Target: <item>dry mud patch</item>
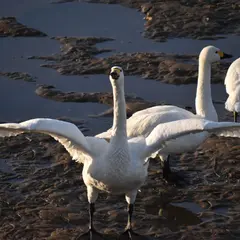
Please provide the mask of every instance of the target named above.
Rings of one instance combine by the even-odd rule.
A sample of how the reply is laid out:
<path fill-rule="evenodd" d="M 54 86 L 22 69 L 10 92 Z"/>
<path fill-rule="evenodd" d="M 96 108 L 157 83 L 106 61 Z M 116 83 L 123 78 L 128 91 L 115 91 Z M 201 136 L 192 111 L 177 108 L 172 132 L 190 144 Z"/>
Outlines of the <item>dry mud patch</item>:
<path fill-rule="evenodd" d="M 134 229 L 141 234 L 149 236 L 155 239 L 213 239 L 233 239 L 240 236 L 240 204 L 240 185 L 239 181 L 240 171 L 240 139 L 210 137 L 195 153 L 190 153 L 175 157 L 178 161 L 171 161 L 176 170 L 182 170 L 188 183 L 181 187 L 177 187 L 166 184 L 162 179 L 160 164 L 158 160 L 151 160 L 148 179 L 138 195 L 134 215 Z M 0 152 L 1 162 L 7 166 L 0 171 L 1 200 L 0 239 L 70 239 L 87 229 L 88 219 L 86 189 L 81 176 L 82 166 L 72 161 L 69 155 L 61 145 L 48 136 L 37 134 L 26 134 L 13 138 L 6 138 L 0 141 Z M 109 239 L 116 239 L 117 233 L 122 232 L 127 220 L 126 204 L 123 196 L 114 196 L 101 193 L 96 205 L 95 227 Z M 187 202 L 198 204 L 202 209 L 201 213 L 194 213 L 184 208 L 173 206 L 172 203 L 180 203 Z"/>
<path fill-rule="evenodd" d="M 182 84 L 197 83 L 198 66 L 198 55 L 182 55 L 158 53 L 120 53 L 104 58 L 98 57 L 97 54 L 112 51 L 109 49 L 98 49 L 95 44 L 113 39 L 89 37 L 83 38 L 69 37 L 59 37 L 55 38 L 61 42 L 61 53 L 49 56 L 33 56 L 29 59 L 40 59 L 50 61 L 49 63 L 43 64 L 40 66 L 56 69 L 60 74 L 69 75 L 105 74 L 107 74 L 112 66 L 117 65 L 121 66 L 124 70 L 125 75 L 138 75 L 145 79 L 154 79 L 165 83 L 178 84 Z M 212 83 L 223 83 L 227 70 L 230 64 L 225 62 L 217 63 L 212 65 Z"/>

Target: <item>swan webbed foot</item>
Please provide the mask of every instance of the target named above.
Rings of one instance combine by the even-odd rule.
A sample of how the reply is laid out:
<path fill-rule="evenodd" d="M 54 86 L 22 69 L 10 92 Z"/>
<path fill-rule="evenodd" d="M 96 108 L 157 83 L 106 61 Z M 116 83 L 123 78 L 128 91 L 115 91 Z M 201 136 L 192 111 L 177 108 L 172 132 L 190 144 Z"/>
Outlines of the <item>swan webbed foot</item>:
<path fill-rule="evenodd" d="M 128 220 L 126 230 L 120 235 L 119 239 L 122 240 L 127 240 L 125 239 L 133 240 L 138 238 L 134 238 L 140 236 L 139 234 L 135 233 L 132 229 L 132 217 L 134 205 L 132 204 L 128 204 Z"/>
<path fill-rule="evenodd" d="M 80 235 L 75 238 L 75 240 L 104 240 L 103 236 L 95 230 L 94 226 L 93 225 L 93 215 L 95 211 L 95 204 L 93 203 L 89 203 L 89 230 L 87 232 Z"/>
<path fill-rule="evenodd" d="M 124 240 L 128 239 L 131 240 L 138 239 L 139 236 L 140 238 L 140 235 L 136 233 L 131 229 L 133 228 L 129 228 L 121 234 L 119 240 Z"/>
<path fill-rule="evenodd" d="M 104 240 L 103 236 L 99 233 L 93 228 L 91 230 L 90 228 L 87 232 L 80 235 L 75 238 L 75 240 Z"/>

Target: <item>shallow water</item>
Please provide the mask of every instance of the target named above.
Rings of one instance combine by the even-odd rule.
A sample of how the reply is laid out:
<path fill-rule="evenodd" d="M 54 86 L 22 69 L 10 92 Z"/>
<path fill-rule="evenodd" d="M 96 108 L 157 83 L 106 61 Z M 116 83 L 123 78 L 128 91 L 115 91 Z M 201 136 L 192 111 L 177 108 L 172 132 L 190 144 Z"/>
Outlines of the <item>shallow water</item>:
<path fill-rule="evenodd" d="M 4 159 L 0 159 L 0 171 L 6 173 L 14 173 L 14 172 L 11 167 L 7 162 L 9 160 Z"/>
<path fill-rule="evenodd" d="M 208 44 L 214 44 L 224 49 L 224 51 L 240 55 L 237 45 L 239 41 L 239 37 L 233 36 L 215 41 L 203 41 L 187 39 L 172 39 L 163 43 L 158 43 L 148 39 L 141 37 L 144 22 L 143 15 L 135 10 L 116 5 L 92 4 L 82 3 L 50 4 L 46 1 L 35 3 L 29 0 L 21 4 L 15 0 L 11 1 L 4 1 L 4 7 L 0 9 L 0 14 L 7 16 L 14 15 L 21 22 L 27 25 L 38 29 L 52 36 L 102 36 L 115 38 L 116 40 L 99 44 L 100 47 L 112 48 L 117 52 L 122 51 L 128 52 L 143 51 L 157 51 L 169 53 L 179 53 L 196 54 L 200 51 L 202 47 Z M 2 71 L 20 71 L 27 72 L 38 78 L 37 83 L 51 84 L 64 91 L 111 91 L 110 85 L 106 76 L 100 75 L 91 75 L 86 77 L 80 76 L 61 76 L 54 70 L 39 67 L 44 61 L 26 59 L 32 55 L 50 55 L 59 51 L 60 47 L 58 41 L 47 38 L 4 38 L 0 39 L 0 48 L 1 54 L 0 59 Z M 2 95 L 5 100 L 11 104 L 7 107 L 2 106 L 2 112 L 5 108 L 4 116 L 10 121 L 31 117 L 40 116 L 56 117 L 58 113 L 81 118 L 93 113 L 101 111 L 107 107 L 97 104 L 76 104 L 72 103 L 62 104 L 40 99 L 33 94 L 34 88 L 33 83 L 17 83 L 5 80 L 1 77 L 1 81 L 4 86 Z M 142 80 L 139 76 L 126 77 L 126 93 L 132 93 L 151 101 L 164 102 L 171 104 L 175 104 L 186 105 L 194 107 L 194 101 L 196 88 L 196 84 L 178 86 L 163 84 L 159 82 Z M 217 101 L 224 101 L 226 98 L 225 90 L 223 85 L 213 85 L 213 98 Z M 103 122 L 102 129 L 106 129 L 112 122 L 98 119 Z M 13 93 L 17 99 L 18 104 L 14 106 L 11 102 Z M 28 107 L 23 111 L 19 110 L 23 104 Z M 34 106 L 27 106 L 26 103 L 34 101 Z M 12 94 L 7 94 L 8 91 L 4 91 L 4 89 L 12 89 Z M 216 106 L 218 110 L 223 109 L 223 105 Z M 21 86 L 21 94 L 16 90 Z M 33 112 L 37 108 L 37 114 Z M 24 92 L 25 97 L 21 98 Z M 97 130 L 101 132 L 101 127 Z M 108 125 L 103 124 L 107 121 Z M 72 114 L 69 108 L 72 109 Z M 169 92 L 174 93 L 170 95 Z"/>

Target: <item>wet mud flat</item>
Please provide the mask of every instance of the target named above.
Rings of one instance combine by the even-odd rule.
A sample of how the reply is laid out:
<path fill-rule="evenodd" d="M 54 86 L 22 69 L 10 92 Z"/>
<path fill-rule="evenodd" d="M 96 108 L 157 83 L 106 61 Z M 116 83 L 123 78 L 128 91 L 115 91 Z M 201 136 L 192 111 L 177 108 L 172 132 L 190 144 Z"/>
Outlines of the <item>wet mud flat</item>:
<path fill-rule="evenodd" d="M 35 36 L 39 37 L 43 37 L 47 36 L 46 34 L 38 30 L 31 28 L 28 27 L 18 22 L 16 18 L 14 17 L 2 17 L 4 18 L 0 18 L 0 37 L 5 37 L 9 36 L 16 37 L 23 37 L 23 36 L 27 37 L 31 37 Z"/>
<path fill-rule="evenodd" d="M 157 159 L 153 159 L 150 164 L 148 180 L 139 193 L 137 198 L 134 216 L 134 230 L 139 233 L 152 239 L 168 239 L 172 240 L 181 239 L 193 240 L 208 239 L 236 239 L 240 237 L 240 162 L 240 140 L 211 137 L 195 152 L 173 157 L 171 163 L 175 171 L 180 171 L 187 181 L 178 186 L 172 186 L 163 182 L 160 164 Z M 12 138 L 0 139 L 0 239 L 67 239 L 71 239 L 87 230 L 88 222 L 88 217 L 86 189 L 81 176 L 82 166 L 72 161 L 69 155 L 61 145 L 48 136 L 33 134 L 27 134 Z M 122 53 L 112 54 L 111 49 L 101 49 L 97 44 L 114 40 L 104 37 L 53 37 L 61 43 L 61 53 L 49 56 L 32 56 L 29 61 L 36 59 L 46 60 L 42 67 L 52 68 L 65 75 L 107 74 L 112 65 L 121 65 L 127 75 L 137 75 L 147 79 L 153 79 L 167 83 L 180 84 L 197 82 L 197 55 L 185 55 L 161 53 Z M 165 41 L 168 37 L 218 38 L 217 34 L 232 33 L 239 34 L 239 5 L 234 1 L 210 1 L 204 4 L 200 1 L 149 1 L 102 0 L 101 3 L 119 3 L 125 6 L 137 8 L 145 14 L 146 22 L 144 35 L 155 40 Z M 108 239 L 114 239 L 123 231 L 127 221 L 126 203 L 124 197 L 114 196 L 101 193 L 96 204 L 95 227 Z M 89 93 L 63 92 L 51 86 L 37 86 L 36 91 L 37 95 L 51 100 L 63 102 L 99 102 L 112 106 L 112 93 Z M 4 23 L 1 34 L 5 36 L 46 36 L 37 30 L 31 29 L 20 23 L 14 18 L 7 18 Z M 148 102 L 141 98 L 128 96 L 127 101 L 128 117 L 135 111 L 160 103 Z M 222 82 L 229 64 L 223 61 L 222 63 L 213 65 L 213 82 Z M 16 80 L 37 81 L 34 76 L 24 72 L 1 72 L 0 75 Z M 87 130 L 85 124 L 72 121 L 83 130 Z M 111 116 L 112 112 L 110 108 L 105 115 Z M 232 120 L 232 116 L 228 113 L 227 120 Z M 99 54 L 108 54 L 112 55 L 103 57 Z M 9 26 L 13 30 L 6 30 Z"/>
<path fill-rule="evenodd" d="M 107 74 L 112 65 L 120 65 L 124 68 L 125 75 L 137 75 L 147 79 L 152 79 L 160 81 L 164 83 L 179 84 L 183 84 L 196 83 L 198 71 L 198 55 L 183 55 L 159 53 L 124 53 L 114 54 L 108 57 L 103 58 L 98 56 L 98 54 L 112 51 L 109 49 L 98 49 L 96 46 L 97 43 L 108 41 L 113 39 L 90 37 L 85 38 L 67 37 L 59 37 L 55 38 L 61 42 L 61 53 L 49 56 L 33 56 L 29 59 L 40 59 L 52 62 L 44 64 L 40 66 L 56 69 L 60 74 L 69 75 L 105 74 Z M 222 83 L 224 79 L 227 70 L 230 64 L 226 62 L 217 63 L 212 65 L 212 83 Z"/>
<path fill-rule="evenodd" d="M 224 34 L 240 34 L 240 23 L 239 25 L 240 18 L 239 16 L 240 4 L 233 0 L 228 1 L 224 0 L 217 1 L 185 0 L 170 0 L 172 1 L 156 0 L 151 1 L 143 0 L 98 0 L 100 1 L 92 0 L 86 0 L 86 2 L 112 4 L 121 4 L 127 7 L 136 8 L 144 14 L 146 19 L 144 36 L 159 41 L 164 41 L 170 38 L 175 37 L 173 38 L 185 37 L 197 39 L 218 39 L 217 35 Z M 58 0 L 60 1 L 52 1 L 56 3 L 73 2 L 79 2 L 79 0 Z"/>
<path fill-rule="evenodd" d="M 162 179 L 161 169 L 159 160 L 153 159 L 150 164 L 148 180 L 139 193 L 137 198 L 134 216 L 134 229 L 139 233 L 152 239 L 234 239 L 240 237 L 240 162 L 240 141 L 232 138 L 219 138 L 212 136 L 195 152 L 174 157 L 171 162 L 175 171 L 180 171 L 184 175 L 186 182 L 179 186 L 167 185 Z M 0 139 L 0 156 L 1 160 L 0 183 L 1 187 L 0 196 L 1 200 L 0 239 L 71 239 L 87 229 L 88 219 L 86 188 L 81 177 L 82 165 L 72 161 L 69 155 L 61 145 L 48 136 L 37 134 L 26 134 L 13 138 Z M 96 205 L 95 226 L 108 239 L 115 239 L 124 229 L 127 219 L 126 205 L 124 196 L 117 196 L 101 193 Z M 185 207 L 192 204 L 192 209 Z"/>

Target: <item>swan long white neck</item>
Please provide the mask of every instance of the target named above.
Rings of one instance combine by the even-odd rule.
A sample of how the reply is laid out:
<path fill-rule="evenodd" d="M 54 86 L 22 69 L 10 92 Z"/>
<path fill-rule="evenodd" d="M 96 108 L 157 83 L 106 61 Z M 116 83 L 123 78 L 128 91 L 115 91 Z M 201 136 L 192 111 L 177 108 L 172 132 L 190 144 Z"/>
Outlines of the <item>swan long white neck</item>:
<path fill-rule="evenodd" d="M 211 86 L 211 64 L 204 59 L 199 58 L 198 80 L 195 104 L 196 110 L 196 114 L 208 120 L 214 121 L 218 121 L 218 118 L 217 113 L 212 101 Z"/>
<path fill-rule="evenodd" d="M 112 130 L 112 141 L 115 138 L 119 140 L 127 139 L 126 124 L 126 107 L 125 98 L 124 87 L 113 85 L 113 98 L 114 116 Z"/>

